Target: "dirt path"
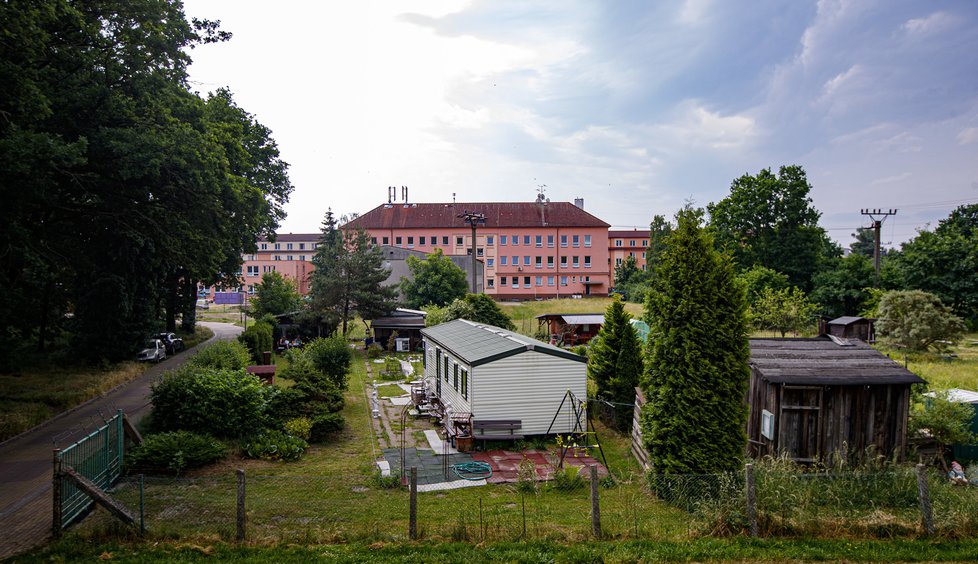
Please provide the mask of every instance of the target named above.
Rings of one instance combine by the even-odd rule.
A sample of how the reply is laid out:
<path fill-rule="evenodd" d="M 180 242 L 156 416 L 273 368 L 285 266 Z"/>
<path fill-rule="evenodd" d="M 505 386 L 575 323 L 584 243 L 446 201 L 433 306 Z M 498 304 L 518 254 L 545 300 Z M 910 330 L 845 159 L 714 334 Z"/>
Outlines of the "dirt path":
<path fill-rule="evenodd" d="M 164 372 L 178 367 L 193 355 L 194 347 L 151 368 L 138 378 L 80 406 L 53 418 L 25 433 L 0 444 L 0 559 L 29 550 L 46 542 L 49 537 L 52 520 L 52 452 L 54 448 L 64 448 L 95 430 L 121 408 L 134 424 L 149 411 L 149 388 Z M 241 328 L 225 323 L 201 322 L 216 333 L 210 341 L 231 339 L 241 332 Z"/>

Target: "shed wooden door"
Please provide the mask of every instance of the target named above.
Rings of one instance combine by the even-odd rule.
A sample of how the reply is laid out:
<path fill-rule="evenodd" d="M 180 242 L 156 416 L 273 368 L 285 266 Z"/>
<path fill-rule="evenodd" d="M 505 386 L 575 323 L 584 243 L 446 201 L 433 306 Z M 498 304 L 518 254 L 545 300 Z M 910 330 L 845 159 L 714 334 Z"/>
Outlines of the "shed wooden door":
<path fill-rule="evenodd" d="M 784 385 L 781 390 L 779 426 L 779 450 L 799 462 L 813 462 L 820 456 L 821 444 L 821 422 L 822 388 L 818 387 Z"/>

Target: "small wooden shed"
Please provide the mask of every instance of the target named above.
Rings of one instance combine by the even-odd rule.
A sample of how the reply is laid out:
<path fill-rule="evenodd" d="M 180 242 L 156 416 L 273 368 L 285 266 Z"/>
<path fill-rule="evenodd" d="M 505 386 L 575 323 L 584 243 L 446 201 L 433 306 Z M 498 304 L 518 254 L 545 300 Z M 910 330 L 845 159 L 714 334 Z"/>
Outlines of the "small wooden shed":
<path fill-rule="evenodd" d="M 569 390 L 580 399 L 586 398 L 586 359 L 563 349 L 498 327 L 460 319 L 421 330 L 424 341 L 424 381 L 425 395 L 439 413 L 449 437 L 453 438 L 475 431 L 476 438 L 506 438 L 572 432 L 576 426 L 574 406 L 563 400 Z"/>
<path fill-rule="evenodd" d="M 823 337 L 811 339 L 754 339 L 750 341 L 752 371 L 749 388 L 748 451 L 753 456 L 788 454 L 795 461 L 806 463 L 829 459 L 834 454 L 859 457 L 870 448 L 876 453 L 902 460 L 906 453 L 908 416 L 911 384 L 924 383 L 922 379 L 861 341 Z"/>
<path fill-rule="evenodd" d="M 540 315 L 536 317 L 539 327 L 547 325 L 547 332 L 550 336 L 551 343 L 566 346 L 574 346 L 587 343 L 598 333 L 604 322 L 604 313 L 584 313 L 564 314 L 554 313 Z"/>
<path fill-rule="evenodd" d="M 844 316 L 826 322 L 824 330 L 825 334 L 847 339 L 859 339 L 865 342 L 875 342 L 875 332 L 874 327 L 875 319 L 852 316 Z"/>

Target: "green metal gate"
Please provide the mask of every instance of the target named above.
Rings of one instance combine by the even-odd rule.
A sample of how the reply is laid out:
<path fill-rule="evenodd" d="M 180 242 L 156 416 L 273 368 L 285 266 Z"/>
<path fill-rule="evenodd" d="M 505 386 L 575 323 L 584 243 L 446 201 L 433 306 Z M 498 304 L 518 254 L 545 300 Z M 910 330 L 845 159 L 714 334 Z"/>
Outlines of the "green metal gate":
<path fill-rule="evenodd" d="M 116 415 L 107 421 L 105 425 L 74 444 L 60 451 L 56 451 L 56 479 L 61 485 L 56 488 L 55 511 L 60 509 L 61 515 L 60 521 L 62 529 L 67 528 L 86 513 L 95 502 L 69 479 L 60 475 L 60 469 L 69 466 L 104 490 L 109 488 L 121 476 L 124 445 L 123 414 L 120 409 Z"/>

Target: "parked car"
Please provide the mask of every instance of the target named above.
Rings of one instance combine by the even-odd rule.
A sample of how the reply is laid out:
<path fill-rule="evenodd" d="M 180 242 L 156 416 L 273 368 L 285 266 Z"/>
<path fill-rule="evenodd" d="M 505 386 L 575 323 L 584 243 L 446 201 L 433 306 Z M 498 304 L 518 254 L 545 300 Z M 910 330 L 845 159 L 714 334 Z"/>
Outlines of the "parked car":
<path fill-rule="evenodd" d="M 207 299 L 198 299 L 196 302 L 196 309 L 209 309 L 210 305 Z"/>
<path fill-rule="evenodd" d="M 183 340 L 174 333 L 158 333 L 155 338 L 163 342 L 166 350 L 167 354 L 173 355 L 185 349 Z"/>
<path fill-rule="evenodd" d="M 166 359 L 167 355 L 166 347 L 161 340 L 153 338 L 148 341 L 147 342 L 144 349 L 140 351 L 137 358 L 141 361 L 145 361 L 160 362 Z"/>

